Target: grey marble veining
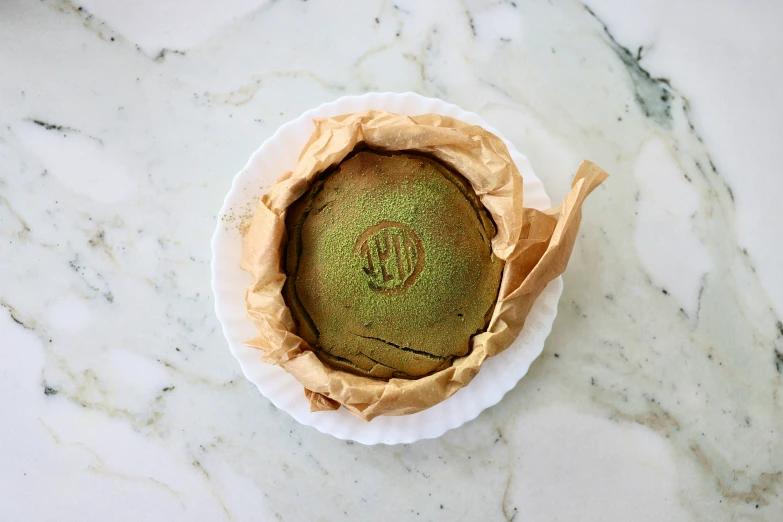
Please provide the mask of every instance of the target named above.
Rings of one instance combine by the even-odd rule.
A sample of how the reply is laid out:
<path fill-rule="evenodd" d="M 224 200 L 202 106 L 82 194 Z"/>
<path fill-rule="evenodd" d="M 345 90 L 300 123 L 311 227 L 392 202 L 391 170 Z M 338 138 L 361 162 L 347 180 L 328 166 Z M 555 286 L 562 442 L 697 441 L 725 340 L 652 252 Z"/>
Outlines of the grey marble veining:
<path fill-rule="evenodd" d="M 780 318 L 780 209 L 764 194 L 780 187 L 772 172 L 757 167 L 775 155 L 765 126 L 749 147 L 733 147 L 714 126 L 723 105 L 710 92 L 747 86 L 699 84 L 688 72 L 689 37 L 672 42 L 683 22 L 663 17 L 646 33 L 643 8 L 636 17 L 612 2 L 349 2 L 232 0 L 219 8 L 202 1 L 184 9 L 175 2 L 140 2 L 133 10 L 119 2 L 9 1 L 0 7 L 0 307 L 0 418 L 7 427 L 0 436 L 0 520 L 436 520 L 777 521 L 783 516 L 783 414 L 783 325 Z M 368 447 L 339 441 L 298 424 L 273 406 L 245 381 L 222 339 L 209 288 L 209 242 L 224 194 L 251 152 L 280 125 L 311 107 L 345 94 L 389 90 L 437 96 L 480 114 L 525 152 L 554 201 L 564 197 L 579 160 L 588 157 L 614 175 L 588 200 L 555 325 L 544 353 L 516 388 L 476 420 L 435 440 L 394 447 Z M 742 53 L 718 46 L 698 62 L 745 67 Z M 735 98 L 752 114 L 781 110 L 779 99 L 759 97 Z M 783 45 L 781 37 L 770 31 L 755 36 L 773 51 Z M 714 40 L 720 21 L 695 33 Z M 751 6 L 738 19 L 764 18 Z M 724 124 L 747 128 L 740 114 Z M 743 39 L 755 37 L 745 25 L 737 27 Z"/>

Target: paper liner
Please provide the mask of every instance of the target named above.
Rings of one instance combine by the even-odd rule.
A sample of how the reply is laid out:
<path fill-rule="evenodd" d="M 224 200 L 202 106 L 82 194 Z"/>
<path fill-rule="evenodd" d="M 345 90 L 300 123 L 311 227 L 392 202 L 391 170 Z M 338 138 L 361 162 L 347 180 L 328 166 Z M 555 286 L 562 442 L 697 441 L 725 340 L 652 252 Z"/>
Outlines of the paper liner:
<path fill-rule="evenodd" d="M 583 162 L 576 174 L 571 190 L 559 208 L 544 212 L 523 206 L 523 181 L 503 140 L 481 127 L 438 114 L 408 116 L 382 111 L 366 111 L 360 113 L 314 119 L 315 129 L 292 171 L 284 174 L 261 199 L 244 237 L 241 265 L 253 277 L 245 296 L 248 316 L 256 326 L 257 336 L 245 343 L 260 350 L 263 362 L 279 365 L 303 385 L 313 411 L 334 409 L 342 405 L 358 418 L 368 421 L 380 415 L 393 416 L 414 414 L 440 403 L 471 382 L 486 359 L 502 352 L 517 338 L 536 299 L 550 281 L 558 277 L 566 267 L 579 227 L 582 203 L 587 195 L 608 176 L 605 172 L 590 162 Z M 498 231 L 492 242 L 493 253 L 506 261 L 497 303 L 487 330 L 473 338 L 470 354 L 456 359 L 451 367 L 416 380 L 396 379 L 385 381 L 356 375 L 333 369 L 319 360 L 302 339 L 295 334 L 295 326 L 281 293 L 285 277 L 282 260 L 285 252 L 285 210 L 302 195 L 316 176 L 348 155 L 360 142 L 381 150 L 408 150 L 430 154 L 462 174 L 469 181 L 496 223 Z"/>

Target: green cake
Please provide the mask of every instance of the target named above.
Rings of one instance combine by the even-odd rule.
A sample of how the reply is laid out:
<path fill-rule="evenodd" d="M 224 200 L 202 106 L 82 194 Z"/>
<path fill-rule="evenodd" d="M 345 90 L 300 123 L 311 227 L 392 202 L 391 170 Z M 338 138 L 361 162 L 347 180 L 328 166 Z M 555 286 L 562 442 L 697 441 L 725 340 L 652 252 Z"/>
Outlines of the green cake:
<path fill-rule="evenodd" d="M 289 208 L 286 220 L 288 239 L 286 266 L 287 277 L 283 294 L 297 326 L 297 331 L 324 363 L 341 370 L 382 379 L 420 377 L 450 366 L 453 359 L 469 352 L 470 338 L 487 327 L 498 293 L 504 262 L 493 255 L 490 243 L 496 228 L 466 179 L 429 157 L 407 153 L 389 153 L 366 150 L 354 154 L 315 181 L 307 192 Z"/>

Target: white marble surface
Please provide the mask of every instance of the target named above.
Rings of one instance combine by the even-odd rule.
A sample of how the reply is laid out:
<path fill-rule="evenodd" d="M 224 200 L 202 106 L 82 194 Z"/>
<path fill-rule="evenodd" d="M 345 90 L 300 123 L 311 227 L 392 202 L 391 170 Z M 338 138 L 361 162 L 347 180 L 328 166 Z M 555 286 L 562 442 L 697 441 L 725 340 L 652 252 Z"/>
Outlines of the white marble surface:
<path fill-rule="evenodd" d="M 591 0 L 587 2 L 504 1 L 253 1 L 4 0 L 0 10 L 0 307 L 0 521 L 253 520 L 780 521 L 783 517 L 783 317 L 782 178 L 777 165 L 783 107 L 780 96 L 783 5 L 770 2 L 703 2 Z M 276 409 L 242 378 L 214 320 L 209 284 L 209 240 L 223 196 L 251 152 L 282 123 L 324 100 L 372 90 L 409 90 L 442 98 L 479 113 L 523 149 L 555 200 L 563 197 L 579 159 L 590 158 L 615 175 L 588 201 L 582 231 L 568 270 L 555 329 L 529 375 L 497 406 L 440 439 L 395 447 L 365 447 L 339 441 L 304 427 Z"/>

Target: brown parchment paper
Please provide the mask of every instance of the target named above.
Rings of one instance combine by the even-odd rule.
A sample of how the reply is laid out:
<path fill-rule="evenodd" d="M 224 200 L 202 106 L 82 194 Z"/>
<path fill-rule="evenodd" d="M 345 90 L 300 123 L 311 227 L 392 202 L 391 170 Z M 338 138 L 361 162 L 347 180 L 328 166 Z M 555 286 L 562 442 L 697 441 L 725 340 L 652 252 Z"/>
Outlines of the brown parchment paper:
<path fill-rule="evenodd" d="M 523 207 L 522 178 L 501 139 L 483 129 L 445 116 L 430 114 L 411 117 L 380 111 L 369 111 L 331 118 L 315 119 L 315 131 L 304 148 L 293 172 L 285 173 L 260 200 L 255 214 L 244 234 L 241 267 L 252 275 L 252 283 L 246 291 L 247 314 L 256 326 L 259 335 L 245 344 L 260 350 L 262 361 L 281 366 L 303 385 L 312 411 L 333 410 L 343 406 L 360 419 L 368 421 L 379 415 L 407 415 L 426 409 L 444 400 L 469 383 L 478 372 L 484 360 L 505 350 L 518 335 L 535 300 L 549 281 L 563 273 L 571 253 L 581 220 L 581 206 L 588 194 L 609 175 L 589 161 L 582 162 L 574 178 L 571 190 L 560 207 L 543 212 Z M 281 294 L 286 275 L 283 270 L 286 241 L 285 216 L 287 207 L 302 196 L 317 175 L 341 161 L 360 143 L 382 150 L 409 150 L 430 154 L 459 172 L 469 181 L 496 223 L 497 233 L 492 242 L 493 253 L 506 261 L 496 306 L 486 332 L 474 336 L 469 354 L 456 359 L 451 367 L 416 380 L 396 379 L 384 381 L 336 370 L 322 363 L 295 331 L 295 324 Z"/>

